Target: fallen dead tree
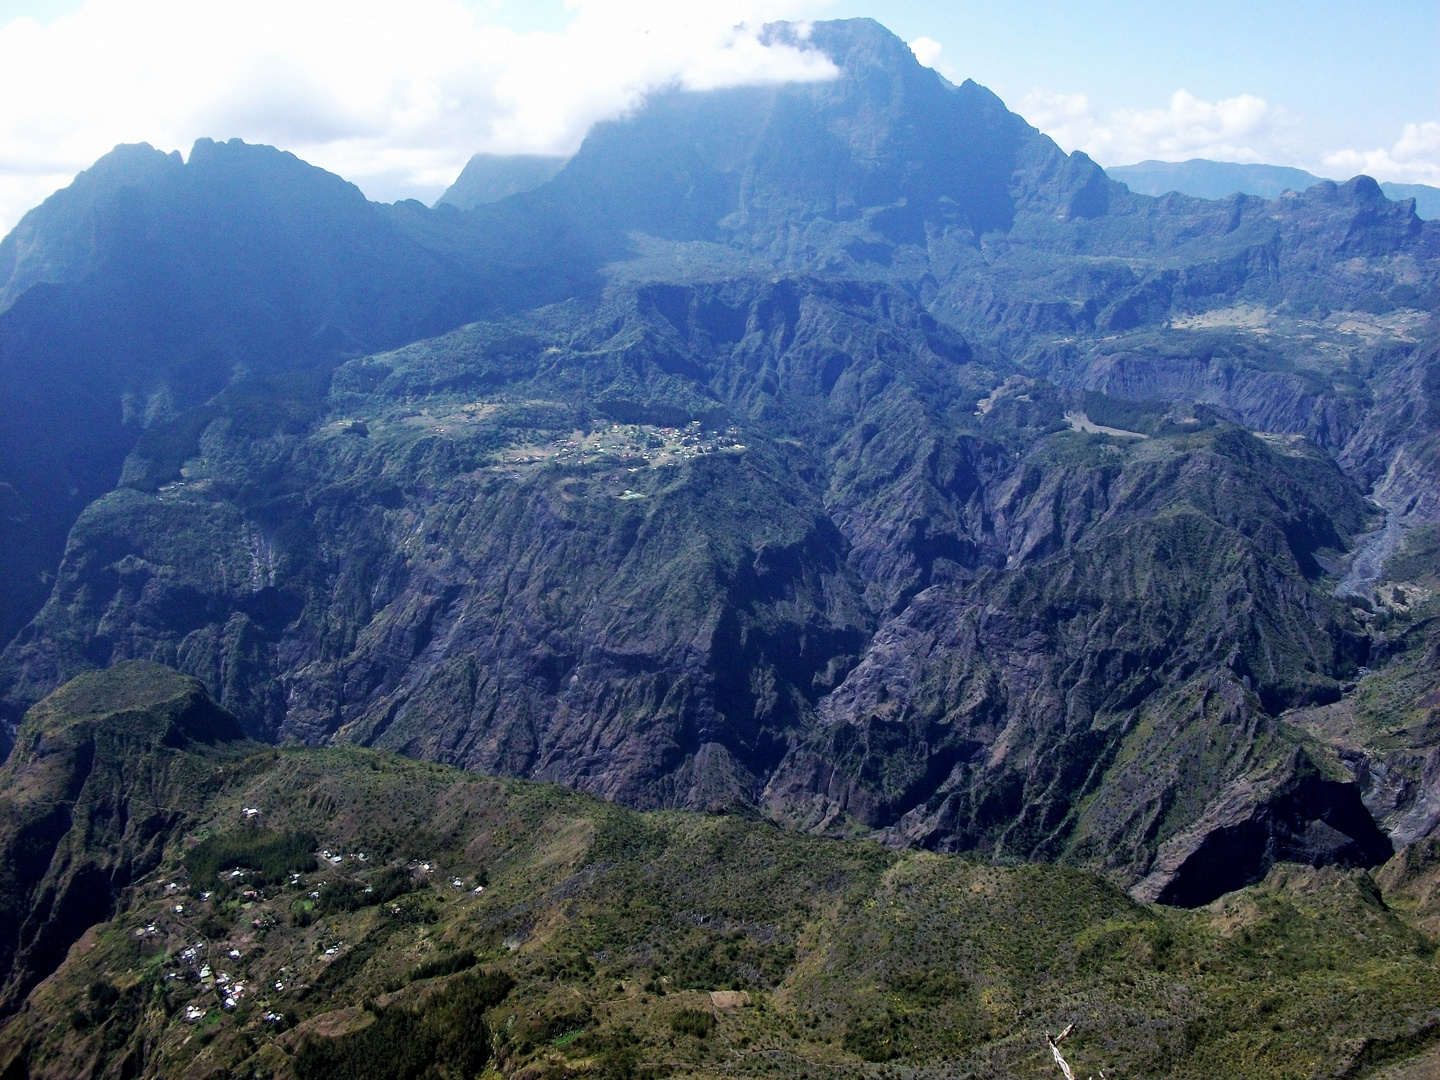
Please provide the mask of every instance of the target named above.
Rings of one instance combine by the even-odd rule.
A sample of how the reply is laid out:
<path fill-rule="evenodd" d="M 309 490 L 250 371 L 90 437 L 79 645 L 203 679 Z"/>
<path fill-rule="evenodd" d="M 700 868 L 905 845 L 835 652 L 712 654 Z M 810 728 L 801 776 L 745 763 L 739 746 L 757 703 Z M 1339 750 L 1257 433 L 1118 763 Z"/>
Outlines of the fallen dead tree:
<path fill-rule="evenodd" d="M 1066 1080 L 1075 1080 L 1075 1074 L 1061 1052 L 1059 1044 L 1072 1034 L 1075 1026 L 1073 1022 L 1065 1027 L 1057 1036 L 1052 1036 L 1047 1032 L 1046 1037 L 1050 1050 L 1065 1079 Z M 1099 1075 L 1099 1080 L 1105 1080 L 1105 1075 L 1102 1069 Z"/>

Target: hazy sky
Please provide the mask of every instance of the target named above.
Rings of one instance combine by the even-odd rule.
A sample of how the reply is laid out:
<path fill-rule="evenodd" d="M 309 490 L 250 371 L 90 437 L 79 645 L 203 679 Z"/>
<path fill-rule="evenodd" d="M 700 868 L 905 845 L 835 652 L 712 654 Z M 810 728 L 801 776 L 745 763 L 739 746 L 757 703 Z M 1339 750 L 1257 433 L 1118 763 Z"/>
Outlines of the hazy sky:
<path fill-rule="evenodd" d="M 1383 180 L 1440 183 L 1440 0 L 1394 0 L 1161 4 L 1151 0 L 981 3 L 964 0 L 403 0 L 0 0 L 0 231 L 116 143 L 140 141 L 185 152 L 199 136 L 271 142 L 355 181 L 371 198 L 434 200 L 475 150 L 572 152 L 594 120 L 622 112 L 653 87 L 676 81 L 696 87 L 829 75 L 828 65 L 811 53 L 762 48 L 752 30 L 768 19 L 873 16 L 910 42 L 919 57 L 955 81 L 970 77 L 988 86 L 1068 150 L 1083 149 L 1105 165 L 1196 156 L 1288 164 L 1343 178 L 1363 170 Z"/>

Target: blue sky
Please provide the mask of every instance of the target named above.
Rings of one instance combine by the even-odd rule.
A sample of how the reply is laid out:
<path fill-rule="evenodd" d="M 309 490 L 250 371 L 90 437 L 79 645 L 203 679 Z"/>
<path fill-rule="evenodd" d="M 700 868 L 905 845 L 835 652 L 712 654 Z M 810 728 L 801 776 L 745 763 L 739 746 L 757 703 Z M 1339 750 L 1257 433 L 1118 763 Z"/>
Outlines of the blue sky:
<path fill-rule="evenodd" d="M 815 74 L 795 57 L 764 57 L 723 34 L 733 23 L 776 17 L 875 17 L 913 45 L 922 59 L 953 79 L 975 78 L 1069 149 L 1085 149 L 1104 164 L 1192 156 L 1271 161 L 1341 178 L 1365 170 L 1383 179 L 1440 183 L 1440 0 L 1173 3 L 928 0 L 294 0 L 249 0 L 243 5 L 206 0 L 0 0 L 0 229 L 117 141 L 144 141 L 184 151 L 200 135 L 275 142 L 358 182 L 373 198 L 434 197 L 474 149 L 572 151 L 591 122 L 629 107 L 647 88 L 677 78 L 692 86 Z"/>
<path fill-rule="evenodd" d="M 1324 171 L 1323 156 L 1334 151 L 1390 145 L 1406 123 L 1440 120 L 1440 0 L 1267 0 L 1166 3 L 1144 0 L 1099 3 L 1082 0 L 1010 0 L 1004 3 L 955 0 L 840 0 L 823 8 L 823 18 L 872 17 L 908 41 L 925 36 L 942 44 L 947 74 L 976 80 L 998 93 L 1014 109 L 1035 90 L 1086 95 L 1098 111 L 1156 108 L 1181 89 L 1210 102 L 1250 94 L 1289 112 L 1296 129 L 1289 163 Z M 559 30 L 571 16 L 562 0 L 516 0 L 493 4 L 474 4 L 515 28 Z"/>
<path fill-rule="evenodd" d="M 1084 0 L 1009 0 L 1003 3 L 954 0 L 839 0 L 816 10 L 819 18 L 873 17 L 908 41 L 924 36 L 941 43 L 949 72 L 987 85 L 1014 107 L 1033 90 L 1086 94 L 1099 110 L 1155 108 L 1181 88 L 1206 101 L 1252 94 L 1292 113 L 1301 130 L 1297 153 L 1313 155 L 1308 165 L 1317 166 L 1326 151 L 1388 144 L 1409 123 L 1440 119 L 1440 0 L 1268 0 L 1161 3 L 1149 0 L 1098 3 Z M 517 30 L 560 31 L 574 15 L 562 0 L 475 0 L 472 7 Z M 17 0 L 21 6 L 43 6 L 48 0 Z"/>
<path fill-rule="evenodd" d="M 882 0 L 867 4 L 836 4 L 847 14 L 871 13 L 907 40 L 924 35 L 941 42 L 953 68 L 1016 102 L 1035 89 L 1084 93 L 1101 109 L 1154 107 L 1181 88 L 1206 101 L 1250 94 L 1291 111 L 1299 118 L 1317 150 L 1385 144 L 1394 138 L 1404 123 L 1440 119 L 1440 4 L 1432 0 L 1253 2 L 1153 3 L 1026 2 L 989 4 L 934 0 Z"/>

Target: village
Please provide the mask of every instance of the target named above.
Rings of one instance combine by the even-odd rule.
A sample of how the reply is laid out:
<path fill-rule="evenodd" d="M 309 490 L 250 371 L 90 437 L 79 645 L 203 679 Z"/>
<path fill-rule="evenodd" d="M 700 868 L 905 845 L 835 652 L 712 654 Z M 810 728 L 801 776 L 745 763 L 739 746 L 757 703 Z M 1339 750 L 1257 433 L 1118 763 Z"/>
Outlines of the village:
<path fill-rule="evenodd" d="M 687 425 L 666 427 L 644 424 L 613 424 L 572 432 L 568 437 L 544 443 L 518 444 L 501 451 L 493 468 L 503 469 L 550 464 L 575 466 L 614 465 L 634 471 L 644 468 L 673 465 L 711 454 L 745 452 L 746 446 L 740 442 L 738 428 L 708 428 L 698 420 Z"/>

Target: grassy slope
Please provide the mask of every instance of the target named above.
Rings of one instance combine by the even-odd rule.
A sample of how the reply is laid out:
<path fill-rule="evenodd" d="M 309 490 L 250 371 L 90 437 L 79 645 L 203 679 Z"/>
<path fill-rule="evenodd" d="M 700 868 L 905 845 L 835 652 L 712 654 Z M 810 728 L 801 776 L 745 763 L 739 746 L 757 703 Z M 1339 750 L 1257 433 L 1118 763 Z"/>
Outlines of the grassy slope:
<path fill-rule="evenodd" d="M 173 1077 L 283 1075 L 306 1034 L 335 1036 L 373 1022 L 373 1012 L 422 1001 L 443 979 L 409 980 L 421 965 L 473 950 L 482 966 L 510 972 L 518 986 L 489 1016 L 502 1070 L 540 1076 L 590 1071 L 600 1075 L 1046 1075 L 1043 1032 L 1078 1022 L 1070 1056 L 1082 1075 L 1105 1067 L 1107 1076 L 1210 1076 L 1242 1064 L 1244 1076 L 1364 1075 L 1372 1065 L 1425 1048 L 1440 983 L 1431 942 L 1384 903 L 1368 875 L 1281 868 L 1264 883 L 1195 913 L 1138 906 L 1093 875 L 1055 866 L 992 867 L 947 857 L 795 834 L 743 817 L 635 813 L 553 786 L 483 777 L 362 749 L 272 751 L 215 761 L 216 783 L 161 869 L 133 886 L 115 920 L 93 929 L 0 1036 L 0 1063 L 28 1043 L 31 1077 L 117 1072 Z M 310 830 L 340 861 L 245 898 L 243 884 L 188 880 L 181 859 L 196 837 L 242 830 L 242 807 L 258 807 L 269 830 Z M 374 882 L 388 865 L 414 863 L 415 890 L 378 905 L 344 911 L 345 882 Z M 248 988 L 233 1011 L 196 974 L 205 961 Z M 719 1013 L 718 1027 L 706 1038 L 677 1032 L 670 1021 L 682 1008 Z M 749 991 L 750 1005 L 716 1010 L 706 991 L 735 987 Z M 205 941 L 194 963 L 180 953 Z"/>

